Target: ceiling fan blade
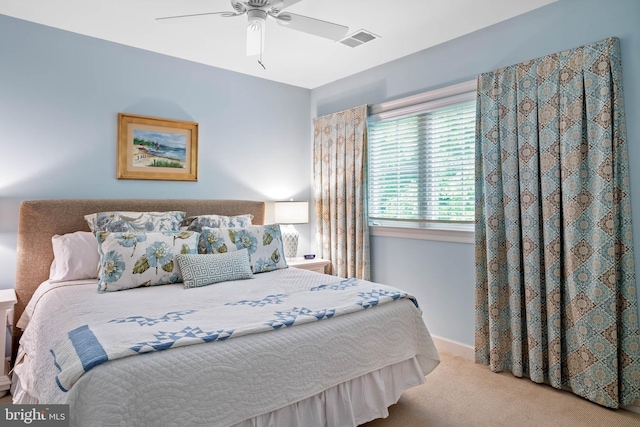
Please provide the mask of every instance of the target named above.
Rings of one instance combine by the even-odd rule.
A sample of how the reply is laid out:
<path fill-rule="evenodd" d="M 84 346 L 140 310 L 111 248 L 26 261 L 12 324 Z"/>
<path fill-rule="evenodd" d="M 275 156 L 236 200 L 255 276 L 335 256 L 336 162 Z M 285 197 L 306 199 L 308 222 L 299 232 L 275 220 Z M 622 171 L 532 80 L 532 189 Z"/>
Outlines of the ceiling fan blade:
<path fill-rule="evenodd" d="M 293 5 L 301 1 L 302 0 L 280 0 L 270 6 L 269 10 L 266 12 L 271 16 L 277 18 L 277 17 L 284 9 Z"/>
<path fill-rule="evenodd" d="M 301 15 L 290 13 L 282 13 L 275 17 L 277 20 L 278 24 L 292 29 L 336 41 L 341 39 L 348 33 L 348 27 L 341 25 Z"/>
<path fill-rule="evenodd" d="M 240 15 L 240 13 L 232 12 L 228 12 L 224 11 L 226 12 L 213 12 L 194 14 L 183 15 L 163 17 L 156 18 L 156 20 L 169 20 L 179 18 L 198 17 L 202 16 L 215 15 L 220 15 L 224 17 L 231 17 Z"/>
<path fill-rule="evenodd" d="M 246 56 L 251 56 L 260 55 L 264 50 L 264 44 L 265 26 L 263 22 L 259 24 L 249 24 L 247 27 L 246 52 Z"/>

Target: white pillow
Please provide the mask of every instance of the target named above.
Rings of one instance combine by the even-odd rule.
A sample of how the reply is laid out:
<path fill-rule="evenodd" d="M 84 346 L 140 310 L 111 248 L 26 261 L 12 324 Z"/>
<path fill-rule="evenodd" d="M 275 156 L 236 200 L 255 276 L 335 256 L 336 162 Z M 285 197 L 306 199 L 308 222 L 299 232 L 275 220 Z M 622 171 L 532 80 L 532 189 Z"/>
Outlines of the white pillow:
<path fill-rule="evenodd" d="M 94 234 L 90 232 L 80 231 L 63 235 L 54 235 L 52 238 L 52 243 L 54 255 L 54 260 L 51 267 L 49 281 L 53 283 L 71 280 L 76 280 L 98 278 L 97 272 L 100 260 L 98 249 L 98 243 Z"/>

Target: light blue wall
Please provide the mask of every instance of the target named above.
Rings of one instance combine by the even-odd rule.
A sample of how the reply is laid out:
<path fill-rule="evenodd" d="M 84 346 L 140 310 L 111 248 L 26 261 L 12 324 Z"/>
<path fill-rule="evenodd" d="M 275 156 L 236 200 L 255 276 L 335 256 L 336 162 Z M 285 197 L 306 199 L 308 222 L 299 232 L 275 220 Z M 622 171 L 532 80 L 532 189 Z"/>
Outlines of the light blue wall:
<path fill-rule="evenodd" d="M 311 200 L 310 91 L 67 32 L 0 15 L 0 288 L 13 288 L 18 205 L 21 200 L 43 198 L 242 198 L 267 201 L 289 198 Z M 197 183 L 161 181 L 116 180 L 117 115 L 121 112 L 199 122 L 199 179 Z M 306 252 L 310 246 L 310 225 L 297 226 L 301 234 L 301 249 Z"/>
<path fill-rule="evenodd" d="M 480 73 L 614 36 L 621 39 L 631 176 L 631 185 L 635 242 L 640 242 L 640 84 L 640 0 L 561 0 L 555 3 L 507 21 L 401 59 L 313 90 L 311 96 L 311 114 L 317 116 L 364 104 L 375 104 L 474 79 Z M 380 237 L 373 237 L 372 242 L 372 274 L 374 280 L 403 288 L 417 296 L 424 311 L 424 316 L 432 334 L 470 345 L 474 343 L 474 262 L 472 245 Z M 640 265 L 640 247 L 636 246 L 636 265 Z"/>
<path fill-rule="evenodd" d="M 0 288 L 11 287 L 15 271 L 15 235 L 18 203 L 23 199 L 68 197 L 187 198 L 246 198 L 271 201 L 288 197 L 311 200 L 311 131 L 309 118 L 359 105 L 382 102 L 473 79 L 482 72 L 614 36 L 621 38 L 631 172 L 631 185 L 636 241 L 640 235 L 640 171 L 640 123 L 640 0 L 561 0 L 556 3 L 455 40 L 310 91 L 230 72 L 0 16 L 0 257 Z M 404 288 L 418 296 L 431 333 L 473 346 L 474 320 L 473 245 L 378 237 L 372 238 L 372 271 L 374 280 Z M 124 181 L 115 179 L 116 113 L 124 112 L 200 122 L 199 183 Z M 313 224 L 300 227 L 303 250 L 314 251 L 311 237 Z M 636 263 L 640 263 L 640 249 L 636 249 Z"/>

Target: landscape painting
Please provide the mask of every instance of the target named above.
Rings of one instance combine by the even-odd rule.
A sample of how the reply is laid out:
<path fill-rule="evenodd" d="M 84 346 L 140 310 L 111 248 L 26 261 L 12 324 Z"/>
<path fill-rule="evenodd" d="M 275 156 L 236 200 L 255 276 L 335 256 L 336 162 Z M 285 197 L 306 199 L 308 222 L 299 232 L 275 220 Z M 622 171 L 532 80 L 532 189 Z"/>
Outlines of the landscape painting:
<path fill-rule="evenodd" d="M 186 135 L 182 134 L 167 132 L 152 131 L 140 129 L 134 129 L 133 138 L 133 143 L 136 151 L 133 160 L 133 166 L 146 167 L 158 167 L 185 168 L 186 156 Z"/>
<path fill-rule="evenodd" d="M 198 124 L 194 122 L 190 122 L 119 113 L 118 126 L 118 152 L 117 175 L 118 179 L 176 180 L 191 181 L 197 181 L 197 158 Z"/>

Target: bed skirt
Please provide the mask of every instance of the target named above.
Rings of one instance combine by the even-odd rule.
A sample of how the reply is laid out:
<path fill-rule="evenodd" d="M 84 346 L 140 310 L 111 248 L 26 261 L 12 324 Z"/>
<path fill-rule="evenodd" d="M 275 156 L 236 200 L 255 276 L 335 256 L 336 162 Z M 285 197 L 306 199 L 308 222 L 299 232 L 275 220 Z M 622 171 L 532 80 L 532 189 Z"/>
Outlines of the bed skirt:
<path fill-rule="evenodd" d="M 332 427 L 357 426 L 378 418 L 385 418 L 389 415 L 388 407 L 396 403 L 404 390 L 425 383 L 425 378 L 416 357 L 385 367 L 330 388 L 310 397 L 271 412 L 251 418 L 236 424 L 232 427 L 270 427 L 303 426 Z M 11 390 L 14 404 L 38 404 L 38 400 L 31 396 L 21 387 L 19 378 L 14 372 Z"/>

